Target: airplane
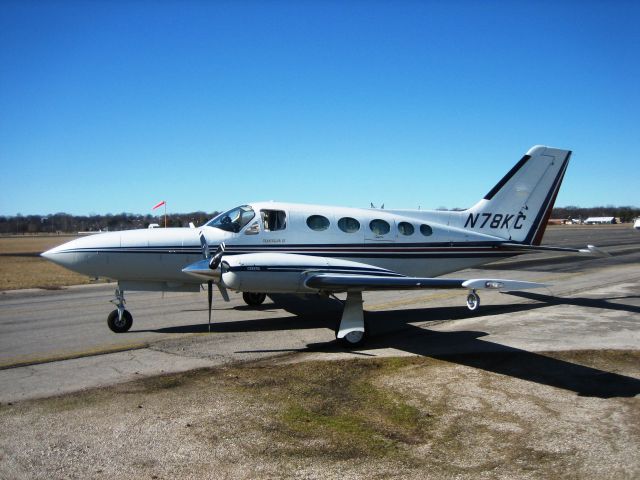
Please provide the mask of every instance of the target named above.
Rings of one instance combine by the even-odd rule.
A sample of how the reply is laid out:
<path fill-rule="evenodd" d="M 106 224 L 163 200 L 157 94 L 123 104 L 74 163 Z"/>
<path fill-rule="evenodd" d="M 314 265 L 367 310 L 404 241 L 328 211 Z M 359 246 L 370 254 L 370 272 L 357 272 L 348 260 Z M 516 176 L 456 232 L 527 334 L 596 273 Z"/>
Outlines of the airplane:
<path fill-rule="evenodd" d="M 569 162 L 572 151 L 538 145 L 531 148 L 482 199 L 470 208 L 460 211 L 403 210 L 341 207 L 273 202 L 248 203 L 221 213 L 200 227 L 147 229 L 103 233 L 76 239 L 44 252 L 42 256 L 69 269 L 86 275 L 116 280 L 115 307 L 107 319 L 108 327 L 117 334 L 131 329 L 133 317 L 125 307 L 124 291 L 154 291 L 195 292 L 207 285 L 210 326 L 212 305 L 212 287 L 216 286 L 225 300 L 229 301 L 228 290 L 241 292 L 247 305 L 259 306 L 269 294 L 319 294 L 325 296 L 347 293 L 342 315 L 336 330 L 336 340 L 350 348 L 362 346 L 368 334 L 364 318 L 362 292 L 375 290 L 466 289 L 466 306 L 473 312 L 480 306 L 479 290 L 513 291 L 547 286 L 539 283 L 499 278 L 437 278 L 443 275 L 506 258 L 536 251 L 548 251 L 599 256 L 608 255 L 593 245 L 578 249 L 540 245 L 547 222 Z"/>

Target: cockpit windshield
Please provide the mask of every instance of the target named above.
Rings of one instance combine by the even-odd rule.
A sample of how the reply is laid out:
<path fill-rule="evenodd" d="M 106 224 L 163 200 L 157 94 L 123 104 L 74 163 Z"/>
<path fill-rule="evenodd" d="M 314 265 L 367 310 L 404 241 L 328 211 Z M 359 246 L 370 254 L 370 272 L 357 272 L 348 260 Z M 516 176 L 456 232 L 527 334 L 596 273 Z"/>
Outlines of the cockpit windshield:
<path fill-rule="evenodd" d="M 237 233 L 248 223 L 254 218 L 255 214 L 254 210 L 249 205 L 244 205 L 225 212 L 215 217 L 204 225 L 217 228 L 225 231 Z"/>

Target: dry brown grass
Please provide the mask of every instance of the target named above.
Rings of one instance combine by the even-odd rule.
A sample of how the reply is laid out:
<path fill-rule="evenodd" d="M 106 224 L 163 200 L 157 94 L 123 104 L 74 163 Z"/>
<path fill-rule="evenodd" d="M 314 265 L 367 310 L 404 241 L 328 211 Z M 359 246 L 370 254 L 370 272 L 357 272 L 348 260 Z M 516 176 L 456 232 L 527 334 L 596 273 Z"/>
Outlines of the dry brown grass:
<path fill-rule="evenodd" d="M 51 289 L 65 286 L 91 283 L 89 277 L 73 272 L 52 263 L 39 256 L 40 253 L 78 237 L 72 236 L 16 236 L 0 238 L 0 291 L 30 288 L 44 288 Z"/>
<path fill-rule="evenodd" d="M 474 368 L 453 357 L 447 360 L 424 357 L 279 364 L 270 361 L 141 379 L 135 382 L 47 399 L 0 405 L 0 478 L 240 478 L 375 478 L 438 479 L 638 478 L 640 471 L 640 437 L 638 423 L 640 404 L 635 397 L 581 395 L 572 390 L 495 372 L 508 365 L 518 369 L 531 367 L 528 354 L 512 356 L 469 356 L 483 368 Z M 574 374 L 547 372 L 579 392 L 602 389 L 601 382 L 612 370 L 638 378 L 638 352 L 587 352 L 553 353 L 557 365 Z M 543 363 L 526 371 L 535 375 Z M 582 364 L 606 370 L 580 369 Z"/>
<path fill-rule="evenodd" d="M 72 240 L 79 237 L 71 235 L 36 235 L 32 236 L 14 236 L 0 237 L 0 255 L 16 255 L 39 254 L 47 250 Z"/>

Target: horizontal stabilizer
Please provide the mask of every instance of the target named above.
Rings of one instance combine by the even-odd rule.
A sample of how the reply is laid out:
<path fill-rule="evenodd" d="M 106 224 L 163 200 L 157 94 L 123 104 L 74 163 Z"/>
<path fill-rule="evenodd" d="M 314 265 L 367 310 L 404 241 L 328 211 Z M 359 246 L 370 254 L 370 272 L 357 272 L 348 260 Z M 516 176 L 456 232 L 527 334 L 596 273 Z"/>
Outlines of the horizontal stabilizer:
<path fill-rule="evenodd" d="M 535 252 L 555 252 L 601 257 L 606 257 L 611 256 L 609 253 L 593 245 L 587 245 L 587 248 L 578 249 L 574 248 L 550 246 L 521 244 L 519 243 L 510 243 L 506 242 L 499 245 L 512 249 L 525 250 Z"/>
<path fill-rule="evenodd" d="M 587 249 L 580 249 L 578 253 L 585 255 L 591 256 L 602 257 L 609 257 L 612 255 L 611 254 L 593 245 L 587 245 Z"/>

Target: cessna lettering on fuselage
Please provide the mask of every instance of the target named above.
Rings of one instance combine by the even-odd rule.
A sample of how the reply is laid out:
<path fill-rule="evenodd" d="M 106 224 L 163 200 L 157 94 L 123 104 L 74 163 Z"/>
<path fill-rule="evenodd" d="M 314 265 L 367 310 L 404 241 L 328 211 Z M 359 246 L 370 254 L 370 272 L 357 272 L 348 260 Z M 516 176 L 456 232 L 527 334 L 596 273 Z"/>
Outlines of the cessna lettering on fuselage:
<path fill-rule="evenodd" d="M 510 229 L 512 224 L 514 229 L 521 229 L 526 218 L 526 216 L 522 214 L 503 214 L 497 213 L 495 214 L 487 212 L 486 213 L 470 214 L 469 215 L 464 225 L 464 228 L 476 228 L 476 224 L 481 229 L 486 227 L 493 229 Z"/>
<path fill-rule="evenodd" d="M 592 255 L 604 254 L 592 245 L 583 250 L 540 246 L 547 222 L 570 158 L 571 151 L 535 145 L 477 204 L 464 211 L 385 210 L 269 202 L 248 203 L 222 213 L 198 228 L 161 228 L 104 233 L 76 239 L 42 254 L 50 260 L 82 274 L 116 280 L 115 309 L 108 315 L 107 324 L 114 332 L 123 333 L 130 329 L 134 317 L 125 308 L 124 291 L 129 290 L 164 291 L 198 291 L 204 283 L 207 287 L 210 323 L 214 285 L 228 301 L 228 290 L 241 292 L 248 305 L 260 305 L 268 294 L 285 293 L 328 296 L 346 292 L 343 314 L 336 330 L 336 339 L 349 346 L 361 345 L 366 337 L 362 291 L 374 290 L 439 289 L 467 289 L 467 307 L 473 311 L 479 307 L 478 289 L 493 289 L 502 291 L 535 288 L 542 284 L 508 279 L 480 278 L 437 278 L 445 274 L 532 251 L 549 250 Z"/>

